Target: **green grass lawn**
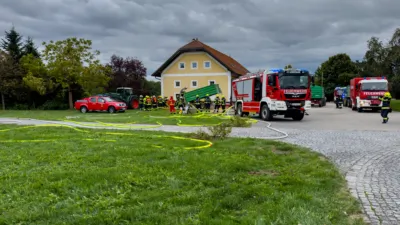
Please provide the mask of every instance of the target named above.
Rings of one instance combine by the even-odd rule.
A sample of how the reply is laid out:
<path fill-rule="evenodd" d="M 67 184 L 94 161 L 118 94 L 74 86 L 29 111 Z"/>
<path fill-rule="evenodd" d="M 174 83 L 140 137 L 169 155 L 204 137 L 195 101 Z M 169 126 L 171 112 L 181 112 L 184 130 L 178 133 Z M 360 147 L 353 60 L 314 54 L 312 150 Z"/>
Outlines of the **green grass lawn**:
<path fill-rule="evenodd" d="M 0 117 L 27 118 L 47 120 L 69 120 L 85 122 L 92 122 L 97 121 L 113 123 L 125 123 L 148 124 L 153 124 L 174 125 L 178 124 L 189 125 L 215 125 L 224 121 L 228 118 L 221 114 L 203 114 L 205 113 L 182 115 L 171 115 L 168 110 L 162 109 L 154 111 L 149 111 L 129 110 L 124 113 L 116 113 L 112 114 L 106 113 L 89 113 L 83 114 L 76 110 L 50 110 L 46 111 L 38 110 L 14 110 L 0 111 Z"/>
<path fill-rule="evenodd" d="M 23 129 L 13 125 L 0 125 L 0 192 L 0 224 L 193 224 L 322 224 L 363 224 L 359 218 L 359 205 L 348 193 L 344 179 L 330 162 L 316 153 L 281 142 L 264 140 L 231 138 L 214 142 L 211 147 L 207 147 L 207 143 L 183 138 L 190 135 L 143 131 L 126 131 L 80 130 L 63 127 L 36 127 Z"/>
<path fill-rule="evenodd" d="M 400 100 L 392 100 L 391 102 L 391 106 L 393 111 L 400 111 Z"/>

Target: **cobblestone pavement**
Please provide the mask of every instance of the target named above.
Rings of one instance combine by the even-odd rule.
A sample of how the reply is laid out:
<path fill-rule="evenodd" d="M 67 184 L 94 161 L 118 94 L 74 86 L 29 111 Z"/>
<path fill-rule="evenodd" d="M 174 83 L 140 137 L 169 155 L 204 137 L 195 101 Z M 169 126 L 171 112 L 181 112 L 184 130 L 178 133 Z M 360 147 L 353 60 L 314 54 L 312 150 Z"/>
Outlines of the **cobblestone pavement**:
<path fill-rule="evenodd" d="M 345 108 L 341 110 L 337 110 L 329 103 L 327 107 L 314 109 L 310 112 L 310 116 L 299 122 L 295 121 L 278 119 L 272 122 L 272 127 L 277 128 L 284 133 L 268 128 L 269 124 L 264 122 L 259 122 L 251 128 L 234 128 L 231 136 L 270 139 L 284 138 L 282 141 L 308 147 L 326 156 L 334 163 L 346 177 L 351 193 L 360 200 L 367 219 L 372 224 L 400 224 L 400 113 L 390 113 L 390 124 L 381 124 L 379 114 L 367 113 L 357 113 Z M 190 132 L 205 128 L 193 127 L 162 126 L 150 130 L 159 130 L 173 132 Z M 48 123 L 50 121 L 20 120 L 0 118 L 0 123 L 18 123 L 23 125 Z M 84 124 L 73 124 L 62 122 L 60 123 L 82 127 L 88 127 Z M 111 128 L 109 127 L 96 127 L 100 128 Z M 289 136 L 286 138 L 285 132 Z"/>

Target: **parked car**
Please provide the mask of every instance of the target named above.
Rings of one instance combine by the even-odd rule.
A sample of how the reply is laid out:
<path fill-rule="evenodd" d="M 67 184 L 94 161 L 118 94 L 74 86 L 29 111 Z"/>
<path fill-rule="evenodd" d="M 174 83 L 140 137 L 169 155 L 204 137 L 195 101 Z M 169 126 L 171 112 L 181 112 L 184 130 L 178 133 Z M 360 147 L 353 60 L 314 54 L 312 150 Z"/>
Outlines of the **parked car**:
<path fill-rule="evenodd" d="M 95 111 L 101 112 L 106 111 L 110 113 L 121 112 L 125 112 L 126 108 L 127 110 L 127 105 L 123 102 L 118 101 L 113 99 L 109 97 L 96 96 L 92 96 L 77 101 L 75 102 L 74 107 L 77 111 L 78 110 L 83 113 Z"/>

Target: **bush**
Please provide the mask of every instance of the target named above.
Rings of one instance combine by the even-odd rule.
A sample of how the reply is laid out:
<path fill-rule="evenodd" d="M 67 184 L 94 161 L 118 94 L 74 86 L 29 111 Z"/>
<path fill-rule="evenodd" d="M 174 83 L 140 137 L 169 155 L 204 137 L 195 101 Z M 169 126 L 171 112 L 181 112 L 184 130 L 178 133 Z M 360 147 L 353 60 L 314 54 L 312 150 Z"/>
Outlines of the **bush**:
<path fill-rule="evenodd" d="M 11 107 L 9 108 L 12 110 L 29 110 L 29 106 L 26 104 L 21 104 L 17 103 L 15 104 Z"/>
<path fill-rule="evenodd" d="M 65 110 L 69 108 L 68 104 L 55 100 L 47 100 L 43 105 L 39 107 L 39 109 L 46 110 Z"/>
<path fill-rule="evenodd" d="M 191 135 L 192 138 L 200 139 L 205 140 L 210 140 L 223 139 L 227 138 L 232 131 L 232 127 L 230 123 L 221 123 L 221 124 L 209 127 L 208 128 L 209 133 L 203 130 L 199 130 Z"/>
<path fill-rule="evenodd" d="M 251 121 L 250 123 L 249 119 L 238 116 L 234 116 L 230 118 L 229 123 L 232 127 L 250 127 L 251 125 Z"/>

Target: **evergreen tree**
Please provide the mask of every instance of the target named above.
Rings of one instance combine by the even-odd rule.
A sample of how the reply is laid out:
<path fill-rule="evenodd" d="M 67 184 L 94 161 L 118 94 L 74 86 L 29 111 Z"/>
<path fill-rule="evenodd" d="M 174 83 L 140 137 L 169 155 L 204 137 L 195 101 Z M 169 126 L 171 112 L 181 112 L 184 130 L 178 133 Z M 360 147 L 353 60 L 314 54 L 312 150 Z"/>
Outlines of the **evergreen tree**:
<path fill-rule="evenodd" d="M 40 56 L 39 52 L 38 52 L 37 48 L 34 43 L 31 37 L 28 37 L 28 38 L 25 43 L 23 47 L 23 55 L 27 55 L 32 54 L 34 57 L 39 58 Z"/>
<path fill-rule="evenodd" d="M 15 61 L 15 62 L 19 62 L 19 61 L 22 56 L 22 39 L 23 37 L 16 31 L 14 27 L 12 27 L 9 31 L 5 31 L 5 37 L 6 38 L 2 39 L 1 46 L 1 48 L 11 56 Z"/>

